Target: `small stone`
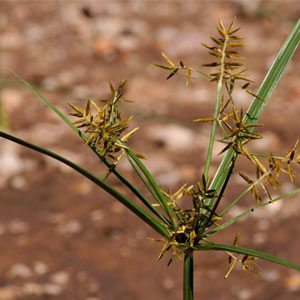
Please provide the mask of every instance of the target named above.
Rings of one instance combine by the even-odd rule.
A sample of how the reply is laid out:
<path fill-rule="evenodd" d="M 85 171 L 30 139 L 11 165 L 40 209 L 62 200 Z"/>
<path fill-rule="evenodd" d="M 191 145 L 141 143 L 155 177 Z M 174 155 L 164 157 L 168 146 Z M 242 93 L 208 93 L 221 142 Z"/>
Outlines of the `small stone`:
<path fill-rule="evenodd" d="M 107 236 L 111 239 L 115 241 L 120 241 L 122 239 L 123 235 L 123 231 L 121 229 L 117 228 L 112 228 L 107 230 Z"/>
<path fill-rule="evenodd" d="M 66 234 L 74 234 L 80 232 L 82 230 L 82 226 L 80 222 L 79 221 L 74 219 L 75 220 L 70 220 L 64 223 L 60 224 L 57 226 L 57 230 L 59 233 Z"/>
<path fill-rule="evenodd" d="M 5 45 L 5 47 L 4 49 L 10 50 L 17 49 L 23 46 L 24 45 L 24 41 L 21 32 L 20 32 L 6 31 L 8 32 L 4 32 L 1 34 L 1 38 L 0 41 L 1 45 Z"/>
<path fill-rule="evenodd" d="M 73 84 L 76 78 L 74 76 L 74 72 L 71 71 L 73 70 L 65 70 L 61 72 L 60 72 L 57 77 L 59 84 L 59 85 L 63 87 L 67 87 Z"/>
<path fill-rule="evenodd" d="M 205 35 L 201 33 L 198 31 L 184 30 L 186 31 L 180 30 L 180 34 L 177 35 L 169 44 L 165 51 L 171 59 L 177 58 L 182 56 L 186 56 L 194 54 L 204 53 L 205 50 L 203 46 L 202 47 L 202 42 L 206 39 Z"/>
<path fill-rule="evenodd" d="M 122 204 L 118 202 L 114 202 L 112 205 L 112 211 L 117 214 L 120 214 L 124 212 L 125 208 Z"/>
<path fill-rule="evenodd" d="M 13 300 L 17 299 L 17 298 L 19 294 L 18 288 L 17 288 L 13 286 L 3 286 L 5 287 L 0 287 L 0 299 L 3 300 Z"/>
<path fill-rule="evenodd" d="M 89 194 L 91 192 L 92 188 L 92 186 L 90 182 L 83 180 L 85 181 L 82 180 L 78 181 L 73 184 L 72 185 L 72 189 L 76 194 L 85 195 Z"/>
<path fill-rule="evenodd" d="M 50 281 L 54 283 L 55 284 L 61 285 L 65 285 L 69 282 L 70 278 L 70 276 L 67 272 L 63 271 L 58 271 L 60 272 L 54 273 L 54 274 L 50 276 Z"/>
<path fill-rule="evenodd" d="M 26 265 L 21 263 L 17 263 L 13 265 L 12 266 L 9 271 L 9 275 L 12 277 L 15 277 L 28 278 L 32 276 L 32 272 L 30 268 Z"/>
<path fill-rule="evenodd" d="M 137 38 L 133 36 L 123 36 L 119 38 L 118 43 L 118 48 L 123 51 L 132 51 L 136 50 L 139 46 L 139 42 Z"/>
<path fill-rule="evenodd" d="M 23 99 L 22 95 L 19 90 L 14 89 L 10 89 L 6 88 L 7 89 L 3 89 L 2 94 L 2 102 L 4 107 L 4 111 L 8 113 L 12 113 L 14 111 L 19 107 L 22 105 L 22 99 Z"/>
<path fill-rule="evenodd" d="M 153 154 L 149 159 L 145 160 L 144 163 L 146 167 L 147 167 L 151 174 L 157 174 L 166 173 L 170 170 L 174 170 L 175 168 L 175 166 L 168 156 L 164 155 L 157 154 Z"/>
<path fill-rule="evenodd" d="M 164 288 L 168 290 L 171 290 L 174 286 L 174 281 L 170 278 L 166 278 L 165 280 L 164 278 L 163 284 Z"/>
<path fill-rule="evenodd" d="M 243 213 L 244 211 L 244 209 L 237 205 L 234 205 L 229 211 L 228 213 L 231 218 L 232 216 L 232 218 L 237 216 Z M 241 219 L 240 220 L 239 222 L 244 221 L 246 217 L 245 217 Z"/>
<path fill-rule="evenodd" d="M 179 30 L 173 26 L 166 26 L 162 27 L 160 26 L 156 32 L 155 34 L 157 39 L 159 43 L 165 45 L 172 41 L 178 36 L 179 32 Z"/>
<path fill-rule="evenodd" d="M 18 149 L 15 144 L 14 144 L 9 141 L 7 141 L 1 140 L 0 155 L 0 186 L 5 185 L 7 179 L 14 175 L 21 173 L 24 169 L 24 167 L 23 162 L 18 153 Z"/>
<path fill-rule="evenodd" d="M 65 215 L 61 213 L 54 213 L 52 214 L 47 214 L 45 217 L 45 219 L 49 222 L 53 224 L 58 224 L 62 223 L 65 219 Z"/>
<path fill-rule="evenodd" d="M 43 285 L 36 283 L 32 282 L 28 282 L 23 285 L 22 290 L 23 294 L 27 295 L 31 295 L 40 296 L 44 293 L 44 290 Z"/>
<path fill-rule="evenodd" d="M 285 278 L 284 282 L 284 286 L 290 291 L 296 291 L 300 290 L 300 275 L 299 273 L 295 273 L 295 274 L 289 276 Z"/>
<path fill-rule="evenodd" d="M 181 178 L 185 181 L 194 181 L 196 176 L 197 171 L 196 171 L 195 167 L 188 165 L 182 165 L 179 170 L 180 172 Z"/>
<path fill-rule="evenodd" d="M 56 90 L 59 86 L 59 80 L 58 82 L 57 78 L 53 77 L 48 77 L 43 80 L 42 85 L 43 89 L 44 89 L 48 91 L 52 91 Z"/>
<path fill-rule="evenodd" d="M 79 85 L 72 87 L 72 95 L 77 98 L 79 99 L 83 99 L 92 98 L 88 96 L 90 93 L 90 88 L 85 85 Z"/>
<path fill-rule="evenodd" d="M 26 38 L 27 42 L 36 42 L 40 40 L 45 36 L 45 31 L 44 33 L 45 28 L 43 26 L 33 25 L 32 24 L 30 25 L 25 27 L 24 37 Z"/>
<path fill-rule="evenodd" d="M 275 134 L 276 133 L 269 131 L 267 131 L 262 133 L 263 138 L 261 139 L 257 139 L 252 141 L 250 145 L 251 149 L 252 149 L 257 152 L 262 152 L 269 151 L 269 152 L 274 149 L 278 149 L 280 145 L 281 142 L 279 136 Z"/>
<path fill-rule="evenodd" d="M 291 191 L 297 188 L 297 185 L 293 184 L 290 182 L 285 182 L 281 184 L 281 190 L 283 194 L 289 193 Z"/>
<path fill-rule="evenodd" d="M 90 281 L 88 285 L 87 286 L 88 292 L 90 293 L 94 293 L 98 292 L 99 288 L 99 284 L 97 282 L 93 281 L 91 283 Z"/>
<path fill-rule="evenodd" d="M 135 235 L 136 239 L 140 240 L 144 240 L 146 236 L 146 234 L 145 230 L 144 230 L 140 228 L 135 231 Z"/>
<path fill-rule="evenodd" d="M 252 215 L 252 217 L 260 219 L 263 218 L 270 218 L 280 213 L 284 204 L 282 201 L 278 201 L 269 204 L 263 208 L 255 211 Z M 263 203 L 269 201 L 269 199 L 267 198 L 262 201 Z M 272 197 L 274 198 L 278 197 L 276 196 Z"/>
<path fill-rule="evenodd" d="M 65 127 L 60 124 L 43 123 L 43 127 L 39 125 L 41 124 L 35 125 L 27 132 L 24 132 L 23 136 L 35 140 L 36 143 L 41 144 L 55 144 L 61 138 L 62 138 L 65 132 Z M 63 155 L 66 153 L 61 153 L 59 154 Z M 64 156 L 67 157 L 69 156 Z"/>
<path fill-rule="evenodd" d="M 100 18 L 96 18 L 94 22 L 95 22 L 94 27 L 97 32 L 100 36 L 108 36 L 113 37 L 111 38 L 118 36 L 126 27 L 126 21 L 118 17 L 113 17 L 111 16 L 107 17 L 101 16 Z"/>
<path fill-rule="evenodd" d="M 250 290 L 244 289 L 240 291 L 238 295 L 238 299 L 242 300 L 246 300 L 250 299 L 252 294 Z"/>
<path fill-rule="evenodd" d="M 277 281 L 280 277 L 280 273 L 276 270 L 264 270 L 262 273 L 262 278 L 267 281 L 272 282 Z"/>
<path fill-rule="evenodd" d="M 29 225 L 25 222 L 19 219 L 15 219 L 11 221 L 10 221 L 7 226 L 9 232 L 13 234 L 19 234 L 27 232 L 29 229 Z"/>
<path fill-rule="evenodd" d="M 265 219 L 262 219 L 258 220 L 257 224 L 257 228 L 260 230 L 268 230 L 270 227 L 270 221 L 269 221 Z"/>
<path fill-rule="evenodd" d="M 90 218 L 91 216 L 92 221 L 96 222 L 102 220 L 104 218 L 104 214 L 102 210 L 98 209 L 90 213 Z"/>
<path fill-rule="evenodd" d="M 167 172 L 162 173 L 156 176 L 158 182 L 162 185 L 167 186 L 171 186 L 175 185 L 180 181 L 181 177 L 180 172 L 177 171 L 179 170 L 174 170 L 174 169 Z"/>
<path fill-rule="evenodd" d="M 16 176 L 11 179 L 11 187 L 14 189 L 18 190 L 23 189 L 26 185 L 26 179 L 22 176 Z"/>
<path fill-rule="evenodd" d="M 123 34 L 127 35 L 131 34 L 142 38 L 146 36 L 149 32 L 149 26 L 147 22 L 141 19 L 133 19 L 133 18 L 128 22 L 126 30 L 125 31 L 125 33 L 123 29 Z"/>
<path fill-rule="evenodd" d="M 98 37 L 94 42 L 93 48 L 94 52 L 97 56 L 102 57 L 106 60 L 109 61 L 115 61 L 118 55 L 118 50 L 117 46 L 112 38 L 108 37 L 106 37 L 100 36 L 102 37 Z"/>
<path fill-rule="evenodd" d="M 211 98 L 211 93 L 208 89 L 204 88 L 196 88 L 198 89 L 193 89 L 191 92 L 191 97 L 190 97 L 193 102 L 204 104 L 204 103 L 208 103 L 210 98 Z"/>
<path fill-rule="evenodd" d="M 267 235 L 264 233 L 257 232 L 259 233 L 255 233 L 253 237 L 253 242 L 256 244 L 261 244 L 265 243 L 267 239 Z"/>
<path fill-rule="evenodd" d="M 63 289 L 60 285 L 56 284 L 48 283 L 44 285 L 44 290 L 46 295 L 47 294 L 53 296 L 57 296 L 61 294 L 63 290 Z"/>
<path fill-rule="evenodd" d="M 253 97 L 248 94 L 245 90 L 241 89 L 235 89 L 233 92 L 233 99 L 235 99 L 235 104 L 240 107 L 242 107 L 249 106 L 249 105 L 252 101 Z"/>
<path fill-rule="evenodd" d="M 163 142 L 169 149 L 175 151 L 173 152 L 179 151 L 183 152 L 190 148 L 190 147 L 194 145 L 196 138 L 197 138 L 193 131 L 187 128 L 177 125 L 168 125 L 162 126 L 154 125 L 149 128 L 146 133 L 149 138 L 158 142 Z"/>
<path fill-rule="evenodd" d="M 260 8 L 259 7 L 261 4 L 261 0 L 245 1 L 239 1 L 235 0 L 235 2 L 238 2 L 242 14 L 248 17 L 253 17 L 258 12 Z"/>
<path fill-rule="evenodd" d="M 38 261 L 34 262 L 34 264 L 33 269 L 35 273 L 39 275 L 43 275 L 48 272 L 48 268 L 46 264 L 42 262 Z"/>

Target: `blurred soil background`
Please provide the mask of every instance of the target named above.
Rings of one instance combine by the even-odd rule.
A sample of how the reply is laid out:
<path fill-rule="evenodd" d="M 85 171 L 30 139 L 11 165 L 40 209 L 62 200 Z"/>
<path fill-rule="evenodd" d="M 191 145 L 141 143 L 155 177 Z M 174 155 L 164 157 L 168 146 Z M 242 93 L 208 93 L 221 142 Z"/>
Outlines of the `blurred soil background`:
<path fill-rule="evenodd" d="M 202 78 L 193 81 L 186 88 L 184 78 L 178 77 L 165 81 L 167 73 L 150 65 L 164 62 L 161 56 L 162 50 L 178 64 L 181 59 L 186 65 L 201 68 L 201 64 L 212 61 L 201 42 L 209 42 L 209 36 L 215 34 L 218 18 L 228 25 L 235 15 L 248 45 L 243 51 L 251 77 L 257 82 L 252 85 L 252 90 L 256 91 L 287 35 L 299 17 L 300 1 L 94 1 L 1 1 L 0 20 L 1 97 L 5 114 L 1 121 L 15 135 L 64 155 L 102 177 L 106 169 L 73 132 L 28 89 L 7 72 L 7 68 L 13 70 L 37 88 L 40 93 L 66 113 L 70 111 L 67 101 L 84 108 L 87 99 L 107 98 L 110 94 L 108 80 L 117 85 L 122 78 L 127 78 L 125 97 L 136 101 L 123 107 L 125 115 L 135 115 L 132 125 L 141 128 L 131 139 L 130 147 L 148 157 L 146 164 L 164 188 L 176 191 L 183 183 L 194 184 L 202 174 L 206 148 L 209 137 L 209 124 L 192 124 L 192 119 L 211 116 L 217 86 Z M 0 140 L 0 300 L 32 300 L 36 299 L 79 300 L 181 300 L 182 263 L 175 260 L 167 268 L 168 254 L 161 262 L 156 261 L 162 246 L 150 241 L 146 237 L 158 237 L 154 232 L 135 217 L 132 213 L 93 184 L 60 163 L 7 141 Z M 258 259 L 262 274 L 261 278 L 237 266 L 227 280 L 222 279 L 228 268 L 228 259 L 224 252 L 195 253 L 195 299 L 241 300 L 262 299 L 292 300 L 300 298 L 300 273 Z M 276 255 L 300 264 L 300 245 L 299 234 L 300 200 L 298 196 L 269 206 L 215 236 L 214 241 L 231 244 L 237 232 L 241 233 L 239 245 Z M 253 143 L 252 151 L 285 155 L 300 136 L 300 87 L 299 83 L 300 53 L 298 49 L 260 122 L 265 125 L 261 130 L 265 139 Z M 236 175 L 224 200 L 224 206 L 248 186 Z M 229 215 L 233 216 L 255 205 L 255 200 L 249 197 L 242 200 Z M 292 185 L 286 177 L 282 175 L 282 190 L 273 195 L 286 192 L 299 186 L 299 176 Z M 242 92 L 237 91 L 236 100 L 238 105 L 246 108 L 253 99 Z M 238 166 L 251 176 L 255 176 L 255 168 L 242 160 Z M 133 180 L 133 173 L 125 162 L 120 162 L 120 170 Z M 111 175 L 108 182 L 127 193 Z M 213 159 L 212 172 L 216 168 L 222 156 Z M 214 151 L 218 153 L 224 144 L 219 144 Z"/>

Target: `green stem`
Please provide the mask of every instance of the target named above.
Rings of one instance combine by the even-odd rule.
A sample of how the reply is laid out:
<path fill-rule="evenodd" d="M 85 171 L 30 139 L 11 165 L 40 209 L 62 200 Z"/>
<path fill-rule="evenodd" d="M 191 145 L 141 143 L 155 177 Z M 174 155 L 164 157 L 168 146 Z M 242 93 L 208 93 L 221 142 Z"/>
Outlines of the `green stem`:
<path fill-rule="evenodd" d="M 183 289 L 183 300 L 192 300 L 194 299 L 193 294 L 193 284 L 194 286 L 193 279 L 193 271 L 194 273 L 193 266 L 193 250 L 190 249 L 186 251 L 184 255 L 184 260 Z"/>
<path fill-rule="evenodd" d="M 214 115 L 213 116 L 216 120 L 212 122 L 212 126 L 211 130 L 209 146 L 208 148 L 205 167 L 204 174 L 206 180 L 208 180 L 210 164 L 211 164 L 212 153 L 215 140 L 216 130 L 218 121 L 217 121 L 219 114 L 219 110 L 221 97 L 223 81 L 224 69 L 225 52 L 227 45 L 228 37 L 226 36 L 224 43 L 221 60 L 221 67 L 220 78 L 218 82 L 217 91 L 216 102 L 215 106 Z"/>
<path fill-rule="evenodd" d="M 215 214 L 217 208 L 222 198 L 228 183 L 233 171 L 235 164 L 236 160 L 237 156 L 233 157 L 232 163 L 231 165 L 225 181 L 222 187 L 217 199 L 205 224 L 203 228 L 204 231 L 205 229 L 211 225 L 210 223 L 212 219 Z"/>

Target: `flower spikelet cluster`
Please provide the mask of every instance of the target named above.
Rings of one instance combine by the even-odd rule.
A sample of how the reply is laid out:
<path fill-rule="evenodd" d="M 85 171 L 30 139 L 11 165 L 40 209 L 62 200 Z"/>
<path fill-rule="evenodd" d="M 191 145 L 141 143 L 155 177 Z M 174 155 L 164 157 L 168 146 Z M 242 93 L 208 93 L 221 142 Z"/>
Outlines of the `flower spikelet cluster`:
<path fill-rule="evenodd" d="M 138 130 L 138 127 L 126 134 L 123 133 L 128 129 L 130 120 L 132 120 L 132 116 L 124 120 L 122 118 L 119 109 L 119 103 L 124 102 L 133 102 L 122 98 L 124 85 L 126 84 L 126 80 L 122 80 L 116 90 L 110 81 L 109 84 L 112 96 L 111 99 L 106 100 L 100 99 L 96 101 L 88 100 L 85 109 L 81 109 L 70 103 L 69 104 L 73 110 L 73 112 L 69 114 L 79 119 L 73 122 L 78 128 L 84 128 L 84 133 L 88 134 L 88 138 L 86 144 L 93 146 L 105 157 L 107 156 L 115 162 L 119 161 L 123 153 L 123 150 L 128 149 L 124 142 L 126 142 L 132 134 Z M 103 106 L 99 106 L 96 102 L 101 103 Z M 120 156 L 116 156 L 120 152 L 122 152 Z"/>

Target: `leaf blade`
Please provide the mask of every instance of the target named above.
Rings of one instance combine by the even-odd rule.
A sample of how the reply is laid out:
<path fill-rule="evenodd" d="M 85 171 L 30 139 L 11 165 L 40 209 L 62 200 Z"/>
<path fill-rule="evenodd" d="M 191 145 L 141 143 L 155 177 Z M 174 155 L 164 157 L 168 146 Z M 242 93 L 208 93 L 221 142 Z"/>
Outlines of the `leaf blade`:
<path fill-rule="evenodd" d="M 119 201 L 127 207 L 140 218 L 143 220 L 155 230 L 159 233 L 167 238 L 171 237 L 165 227 L 161 224 L 153 217 L 131 200 L 108 184 L 104 182 L 97 177 L 96 176 L 80 166 L 65 158 L 49 150 L 25 141 L 21 139 L 7 133 L 0 131 L 0 136 L 11 141 L 26 147 L 51 157 L 67 165 L 89 179 L 110 194 Z"/>
<path fill-rule="evenodd" d="M 263 259 L 272 262 L 276 263 L 297 271 L 300 272 L 300 265 L 298 265 L 294 263 L 284 259 L 265 253 L 250 249 L 224 244 L 215 244 L 211 243 L 209 244 L 204 244 L 195 246 L 195 250 L 205 251 L 212 250 L 217 250 L 228 251 L 232 252 L 251 256 Z"/>

